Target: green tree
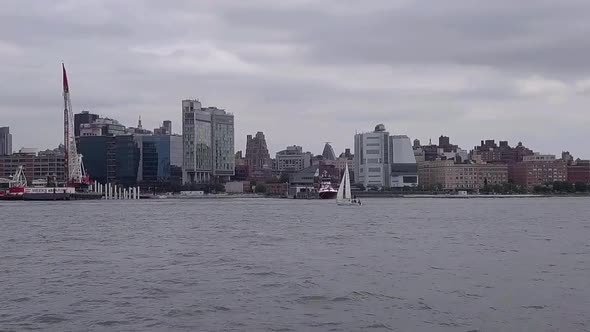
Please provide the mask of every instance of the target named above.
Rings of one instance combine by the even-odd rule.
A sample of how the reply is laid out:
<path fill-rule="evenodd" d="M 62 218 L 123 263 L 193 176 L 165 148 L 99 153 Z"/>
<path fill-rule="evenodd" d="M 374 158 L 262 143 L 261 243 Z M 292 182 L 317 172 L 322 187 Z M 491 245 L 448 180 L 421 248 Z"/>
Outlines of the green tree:
<path fill-rule="evenodd" d="M 255 192 L 258 193 L 265 193 L 267 188 L 266 187 L 264 184 L 257 184 L 255 187 Z"/>
<path fill-rule="evenodd" d="M 533 191 L 536 193 L 545 193 L 550 192 L 551 189 L 548 186 L 544 185 L 536 185 L 535 187 L 534 185 Z"/>
<path fill-rule="evenodd" d="M 582 182 L 576 182 L 574 186 L 576 192 L 587 192 L 588 190 L 588 185 L 586 183 Z"/>
<path fill-rule="evenodd" d="M 495 184 L 491 186 L 492 191 L 495 193 L 502 193 L 503 191 L 503 186 L 500 184 Z"/>
<path fill-rule="evenodd" d="M 573 193 L 575 192 L 575 188 L 573 183 L 569 182 L 565 181 L 567 182 L 563 182 L 564 190 L 564 191 L 569 193 Z"/>
<path fill-rule="evenodd" d="M 575 188 L 573 184 L 569 182 L 561 181 L 556 181 L 552 183 L 550 187 L 551 187 L 553 192 L 563 193 L 568 192 L 575 192 Z"/>

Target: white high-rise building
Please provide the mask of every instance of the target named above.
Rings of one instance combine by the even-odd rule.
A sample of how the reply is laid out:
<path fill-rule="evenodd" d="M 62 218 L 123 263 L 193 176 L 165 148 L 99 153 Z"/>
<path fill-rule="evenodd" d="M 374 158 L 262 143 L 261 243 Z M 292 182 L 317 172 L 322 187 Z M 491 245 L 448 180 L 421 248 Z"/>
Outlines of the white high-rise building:
<path fill-rule="evenodd" d="M 360 184 L 366 187 L 405 187 L 418 185 L 417 166 L 411 141 L 406 135 L 396 135 L 390 136 L 383 124 L 378 124 L 373 132 L 357 134 L 355 136 L 355 144 L 354 163 L 356 172 L 355 183 Z"/>
<path fill-rule="evenodd" d="M 199 100 L 182 100 L 182 107 L 183 164 L 183 183 L 208 183 L 215 177 L 228 177 L 234 175 L 235 164 L 234 143 L 234 116 L 224 110 L 213 107 L 203 108 Z"/>
<path fill-rule="evenodd" d="M 366 187 L 383 187 L 388 185 L 389 181 L 389 134 L 385 129 L 384 124 L 378 124 L 373 132 L 357 134 L 355 136 L 354 159 L 356 172 L 356 183 L 362 184 Z"/>

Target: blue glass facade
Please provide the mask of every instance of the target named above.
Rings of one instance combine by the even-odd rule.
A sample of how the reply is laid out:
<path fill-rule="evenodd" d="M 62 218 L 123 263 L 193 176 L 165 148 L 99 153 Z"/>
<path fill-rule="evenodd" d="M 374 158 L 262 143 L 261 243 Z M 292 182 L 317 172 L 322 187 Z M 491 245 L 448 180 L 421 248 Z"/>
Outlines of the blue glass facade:
<path fill-rule="evenodd" d="M 157 136 L 136 136 L 135 141 L 140 150 L 140 162 L 138 176 L 137 180 L 144 182 L 165 182 L 170 181 L 179 177 L 177 168 L 181 168 L 182 158 L 182 138 L 178 136 L 167 136 L 159 135 Z"/>
<path fill-rule="evenodd" d="M 78 139 L 79 150 L 82 155 L 85 167 L 92 180 L 102 183 L 117 183 L 131 187 L 139 182 L 180 182 L 182 177 L 182 137 L 178 136 L 162 135 L 157 136 L 145 135 L 122 135 L 120 136 L 83 136 Z"/>
<path fill-rule="evenodd" d="M 139 159 L 139 150 L 135 144 L 133 136 L 129 135 L 124 136 L 115 136 L 115 149 L 116 171 L 116 178 L 118 183 L 128 186 L 132 186 L 136 184 Z"/>
<path fill-rule="evenodd" d="M 78 152 L 83 156 L 82 160 L 87 173 L 92 180 L 102 183 L 114 182 L 116 176 L 115 169 L 115 165 L 113 157 L 109 150 L 114 144 L 114 137 L 98 136 L 87 136 L 78 138 Z"/>
<path fill-rule="evenodd" d="M 83 136 L 78 138 L 78 150 L 83 156 L 83 162 L 86 170 L 92 180 L 102 183 L 117 183 L 129 186 L 136 184 L 139 158 L 139 150 L 135 144 L 132 136 L 127 136 Z"/>

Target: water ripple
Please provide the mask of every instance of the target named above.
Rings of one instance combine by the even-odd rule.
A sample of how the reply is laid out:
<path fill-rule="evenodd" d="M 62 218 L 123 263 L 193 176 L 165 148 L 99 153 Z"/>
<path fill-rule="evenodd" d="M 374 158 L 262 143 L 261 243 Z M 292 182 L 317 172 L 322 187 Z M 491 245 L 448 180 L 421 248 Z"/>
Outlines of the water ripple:
<path fill-rule="evenodd" d="M 402 331 L 556 331 L 555 321 L 563 331 L 588 331 L 587 311 L 590 306 L 589 262 L 590 206 L 588 198 L 557 199 L 541 198 L 522 200 L 367 199 L 362 208 L 341 209 L 329 201 L 260 199 L 194 200 L 67 202 L 0 202 L 0 295 L 0 331 L 40 330 L 47 331 Z"/>

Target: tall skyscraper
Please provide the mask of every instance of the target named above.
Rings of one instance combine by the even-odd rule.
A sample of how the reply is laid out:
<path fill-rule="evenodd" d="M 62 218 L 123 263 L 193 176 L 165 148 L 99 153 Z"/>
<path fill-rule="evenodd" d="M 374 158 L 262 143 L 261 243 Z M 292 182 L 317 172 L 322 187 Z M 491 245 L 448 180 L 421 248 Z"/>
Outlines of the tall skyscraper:
<path fill-rule="evenodd" d="M 247 135 L 246 150 L 245 158 L 249 166 L 253 169 L 261 169 L 265 167 L 270 168 L 271 166 L 271 160 L 264 134 L 263 132 L 257 132 L 255 136 Z"/>
<path fill-rule="evenodd" d="M 12 136 L 10 133 L 9 127 L 0 127 L 0 155 L 11 155 L 12 153 Z"/>
<path fill-rule="evenodd" d="M 211 114 L 212 126 L 213 160 L 212 158 L 213 171 L 213 175 L 217 177 L 223 177 L 227 180 L 235 174 L 235 161 L 234 126 L 234 118 L 233 114 L 228 113 L 224 110 L 213 107 L 209 107 L 204 109 Z"/>
<path fill-rule="evenodd" d="M 234 115 L 223 110 L 213 107 L 203 108 L 199 100 L 182 100 L 182 107 L 183 164 L 183 183 L 206 183 L 212 181 L 214 176 L 227 177 L 234 175 Z"/>

